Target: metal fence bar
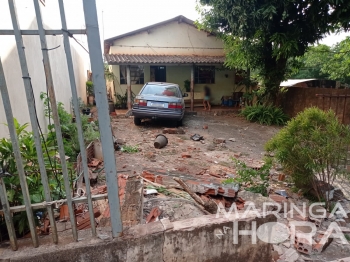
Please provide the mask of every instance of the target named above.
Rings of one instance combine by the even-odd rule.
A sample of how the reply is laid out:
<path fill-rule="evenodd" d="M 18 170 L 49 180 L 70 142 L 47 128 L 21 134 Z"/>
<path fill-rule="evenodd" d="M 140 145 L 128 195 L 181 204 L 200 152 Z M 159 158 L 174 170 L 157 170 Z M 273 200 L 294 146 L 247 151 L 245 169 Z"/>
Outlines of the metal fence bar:
<path fill-rule="evenodd" d="M 37 30 L 20 30 L 21 35 L 39 35 L 39 31 Z M 50 30 L 45 30 L 45 35 L 62 35 L 63 33 L 63 31 L 59 29 L 60 30 L 52 30 L 48 29 Z M 75 34 L 86 34 L 86 30 L 84 29 L 69 29 L 70 33 L 74 35 Z M 0 29 L 0 35 L 14 35 L 14 30 L 7 30 L 2 29 L 1 31 Z"/>
<path fill-rule="evenodd" d="M 98 117 L 100 129 L 100 134 L 104 159 L 107 188 L 111 216 L 112 232 L 113 237 L 119 237 L 122 231 L 122 226 L 118 188 L 116 162 L 114 152 L 113 139 L 111 131 L 111 126 L 108 106 L 106 86 L 104 75 L 104 68 L 103 64 L 101 46 L 97 15 L 96 4 L 95 0 L 83 0 L 83 4 L 87 36 L 88 45 L 90 52 L 90 61 L 92 72 L 92 76 L 95 88 L 95 97 L 98 110 Z"/>
<path fill-rule="evenodd" d="M 22 74 L 26 95 L 29 113 L 34 136 L 37 153 L 39 153 L 41 149 L 41 145 L 35 109 L 34 96 L 29 75 L 25 54 L 22 37 L 20 34 L 16 11 L 14 0 L 8 0 L 11 17 L 12 22 L 15 34 L 16 44 L 19 57 Z M 34 218 L 33 213 L 31 207 L 31 203 L 27 186 L 26 179 L 23 169 L 19 168 L 19 174 L 24 202 L 26 206 L 26 211 L 27 215 L 33 243 L 34 247 L 39 247 L 38 237 L 36 231 Z M 14 123 L 8 120 L 8 126 L 12 125 Z M 38 159 L 43 158 L 43 156 L 38 155 Z M 10 133 L 16 134 L 13 130 Z M 21 152 L 16 152 L 19 154 Z"/>
<path fill-rule="evenodd" d="M 25 205 L 22 205 L 18 206 L 10 207 L 9 209 L 11 213 L 21 212 L 26 210 L 26 206 Z M 31 205 L 31 208 L 34 210 L 46 208 L 47 204 L 46 202 L 41 202 L 43 203 L 36 203 Z M 99 194 L 97 195 L 93 195 L 92 197 L 92 201 L 103 200 L 107 199 L 107 194 Z M 87 197 L 83 196 L 84 197 L 78 197 L 73 199 L 73 203 L 75 204 L 82 203 L 86 203 L 87 201 Z M 67 200 L 65 199 L 64 200 L 52 201 L 54 205 L 56 203 L 58 204 L 62 204 L 67 202 Z M 4 212 L 4 210 L 0 210 L 0 214 L 1 216 Z"/>
<path fill-rule="evenodd" d="M 12 122 L 11 129 L 11 135 L 12 143 L 15 153 L 17 167 L 21 168 L 21 173 L 24 174 L 23 165 L 19 149 L 18 141 L 13 125 L 14 122 L 11 105 L 5 78 L 1 60 L 0 57 L 0 90 L 3 102 L 3 104 L 6 115 L 7 120 L 9 124 L 9 129 Z M 0 199 L 3 207 L 5 220 L 10 240 L 11 247 L 14 251 L 18 249 L 16 234 L 14 227 L 10 210 L 9 201 L 8 203 L 6 188 L 3 180 L 0 176 Z"/>
<path fill-rule="evenodd" d="M 70 219 L 72 227 L 73 237 L 76 242 L 78 240 L 77 229 L 75 220 L 75 216 L 72 199 L 72 196 L 70 188 L 70 183 L 65 155 L 63 140 L 59 117 L 58 113 L 57 104 L 53 82 L 51 69 L 50 62 L 45 34 L 43 26 L 42 18 L 39 4 L 39 0 L 33 0 L 34 4 L 35 10 L 39 33 L 41 46 L 42 50 L 44 67 L 46 79 L 46 83 L 49 93 L 49 98 L 51 106 L 55 129 L 58 148 L 62 170 L 69 212 Z M 43 183 L 44 187 L 49 185 L 48 184 L 44 185 Z"/>
<path fill-rule="evenodd" d="M 0 198 L 4 211 L 4 216 L 7 229 L 10 241 L 10 244 L 13 251 L 19 250 L 18 249 L 18 245 L 16 235 L 12 218 L 11 213 L 9 209 L 9 203 L 7 197 L 6 188 L 3 180 L 0 176 Z"/>
<path fill-rule="evenodd" d="M 85 147 L 84 139 L 83 135 L 82 122 L 80 113 L 79 102 L 76 86 L 73 65 L 73 61 L 70 47 L 69 38 L 68 34 L 64 7 L 63 0 L 59 0 L 59 4 L 62 27 L 64 32 L 63 36 L 64 40 L 64 45 L 69 76 L 72 95 L 72 100 L 74 109 L 79 141 L 81 158 L 82 159 L 83 171 L 85 182 L 86 188 L 86 192 L 88 203 L 92 234 L 94 237 L 96 234 L 96 227 L 94 221 L 95 221 L 93 207 L 92 203 L 90 186 L 89 173 L 87 159 L 87 155 Z"/>

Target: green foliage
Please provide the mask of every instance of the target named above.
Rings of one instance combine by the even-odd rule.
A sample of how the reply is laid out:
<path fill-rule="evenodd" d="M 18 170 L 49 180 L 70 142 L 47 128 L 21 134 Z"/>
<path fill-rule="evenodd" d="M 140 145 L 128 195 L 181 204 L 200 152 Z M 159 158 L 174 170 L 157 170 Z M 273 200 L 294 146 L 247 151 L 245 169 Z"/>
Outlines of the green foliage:
<path fill-rule="evenodd" d="M 288 120 L 288 116 L 283 112 L 281 108 L 276 107 L 272 106 L 256 105 L 252 105 L 254 106 L 248 106 L 243 109 L 240 114 L 245 117 L 248 121 L 255 122 L 257 122 L 264 125 L 285 125 Z"/>
<path fill-rule="evenodd" d="M 350 141 L 350 128 L 340 123 L 333 111 L 323 111 L 317 108 L 308 108 L 289 121 L 287 125 L 266 144 L 266 150 L 270 152 L 274 152 L 275 159 L 283 166 L 285 172 L 290 175 L 298 188 L 310 189 L 310 186 L 315 191 L 319 200 L 323 198 L 319 184 L 318 180 L 329 184 L 333 183 L 334 179 L 344 174 L 341 164 L 346 158 Z"/>
<path fill-rule="evenodd" d="M 190 92 L 191 90 L 191 83 L 188 79 L 184 81 L 184 87 L 186 92 Z"/>
<path fill-rule="evenodd" d="M 94 85 L 92 81 L 86 81 L 86 91 L 88 96 L 93 96 L 94 94 Z"/>
<path fill-rule="evenodd" d="M 31 203 L 41 203 L 44 199 L 44 191 L 41 182 L 41 177 L 33 133 L 26 131 L 28 124 L 20 125 L 15 118 L 14 122 L 19 143 L 19 145 L 24 166 Z M 8 165 L 8 172 L 14 175 L 3 179 L 7 190 L 8 200 L 11 206 L 16 205 L 24 205 L 22 193 L 11 140 L 3 137 L 0 141 L 0 166 Z M 59 163 L 53 163 L 53 158 L 56 153 L 57 148 L 49 146 L 45 140 L 42 141 L 44 156 L 44 161 L 49 181 L 49 186 L 52 193 L 51 195 L 54 200 L 64 197 L 64 192 L 63 179 L 60 173 L 60 167 Z M 20 234 L 24 233 L 28 228 L 27 218 L 25 212 L 24 212 L 14 214 L 15 227 Z M 53 164 L 55 167 L 53 170 Z"/>
<path fill-rule="evenodd" d="M 124 95 L 117 93 L 116 96 L 118 101 L 122 104 L 126 104 L 127 102 L 127 91 L 125 91 Z"/>
<path fill-rule="evenodd" d="M 269 185 L 269 175 L 272 164 L 268 160 L 261 168 L 257 170 L 247 166 L 245 163 L 234 158 L 231 159 L 234 161 L 237 172 L 237 176 L 233 178 L 229 178 L 223 181 L 223 184 L 239 184 L 240 186 L 244 186 L 247 191 L 250 191 L 255 193 L 259 193 L 265 196 L 268 194 L 267 189 Z"/>
<path fill-rule="evenodd" d="M 66 155 L 70 157 L 73 162 L 79 153 L 80 149 L 76 124 L 72 122 L 72 116 L 64 108 L 64 104 L 59 102 L 57 106 L 58 106 L 58 114 L 59 116 L 62 134 L 65 152 Z M 50 103 L 46 93 L 41 93 L 40 97 L 44 104 L 44 108 L 45 116 L 49 119 L 49 123 L 48 127 L 49 133 L 47 138 L 47 142 L 51 145 L 56 145 L 56 134 L 53 123 Z M 98 126 L 93 123 L 89 123 L 87 115 L 81 115 L 82 125 L 85 145 L 99 138 Z"/>
<path fill-rule="evenodd" d="M 321 79 L 325 79 L 329 78 L 329 74 L 323 71 L 322 69 L 329 61 L 332 55 L 330 46 L 325 45 L 320 45 L 314 46 L 308 48 L 307 52 L 302 56 L 295 59 L 299 62 L 298 71 L 291 77 L 298 79 L 308 79 L 312 78 Z"/>
<path fill-rule="evenodd" d="M 122 147 L 121 150 L 122 152 L 129 153 L 137 153 L 139 150 L 137 146 L 134 146 L 126 145 Z"/>
<path fill-rule="evenodd" d="M 290 58 L 302 56 L 310 45 L 315 43 L 328 33 L 341 28 L 348 29 L 350 18 L 350 2 L 334 0 L 326 1 L 308 1 L 300 0 L 290 1 L 286 0 L 264 1 L 254 0 L 250 1 L 230 0 L 200 0 L 197 8 L 201 15 L 201 20 L 198 24 L 200 28 L 213 32 L 224 41 L 226 54 L 226 67 L 244 69 L 250 68 L 255 71 L 260 78 L 260 82 L 266 91 L 265 95 L 275 101 L 279 90 L 279 84 L 285 79 L 288 69 L 287 65 Z"/>

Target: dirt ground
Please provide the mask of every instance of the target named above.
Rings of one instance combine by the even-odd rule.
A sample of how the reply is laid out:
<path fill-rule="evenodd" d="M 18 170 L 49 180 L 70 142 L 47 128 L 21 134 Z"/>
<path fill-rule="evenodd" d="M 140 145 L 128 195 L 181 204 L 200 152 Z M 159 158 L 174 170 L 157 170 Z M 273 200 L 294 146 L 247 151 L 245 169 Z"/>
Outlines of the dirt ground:
<path fill-rule="evenodd" d="M 148 168 L 161 168 L 169 171 L 174 170 L 179 170 L 188 172 L 188 174 L 197 174 L 204 169 L 208 169 L 210 165 L 217 164 L 228 166 L 234 165 L 231 158 L 235 156 L 241 160 L 253 164 L 258 164 L 262 161 L 264 154 L 264 145 L 279 129 L 279 127 L 264 126 L 249 122 L 235 114 L 223 116 L 185 116 L 183 126 L 185 134 L 165 134 L 168 139 L 168 145 L 161 149 L 154 149 L 154 142 L 156 135 L 161 134 L 165 127 L 172 127 L 172 122 L 144 122 L 142 126 L 135 126 L 132 118 L 114 118 L 112 124 L 114 134 L 118 139 L 122 139 L 127 145 L 137 146 L 142 152 L 128 154 L 116 151 L 117 166 L 118 170 L 130 170 L 138 172 Z M 203 142 L 193 141 L 190 137 L 195 134 L 199 134 L 204 138 Z M 219 144 L 213 143 L 213 138 L 224 138 L 227 143 Z M 186 152 L 192 157 L 184 159 L 181 154 Z"/>

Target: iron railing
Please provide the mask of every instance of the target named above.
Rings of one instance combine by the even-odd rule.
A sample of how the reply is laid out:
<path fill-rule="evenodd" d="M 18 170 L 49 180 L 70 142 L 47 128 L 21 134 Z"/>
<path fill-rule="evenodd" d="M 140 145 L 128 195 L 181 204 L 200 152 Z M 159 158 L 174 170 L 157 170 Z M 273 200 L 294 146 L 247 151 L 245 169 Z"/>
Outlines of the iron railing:
<path fill-rule="evenodd" d="M 47 86 L 52 112 L 66 195 L 66 199 L 60 201 L 67 203 L 71 222 L 73 239 L 78 242 L 78 234 L 74 212 L 74 204 L 84 202 L 88 204 L 92 235 L 96 235 L 95 221 L 92 202 L 96 200 L 105 198 L 106 194 L 91 196 L 88 166 L 80 114 L 75 115 L 80 147 L 81 165 L 79 169 L 83 174 L 86 185 L 86 196 L 74 198 L 70 187 L 70 183 L 57 107 L 55 91 L 46 41 L 46 35 L 53 35 L 62 34 L 64 39 L 64 45 L 72 95 L 74 112 L 79 112 L 79 103 L 69 39 L 74 34 L 82 34 L 86 33 L 95 92 L 96 103 L 98 110 L 98 116 L 107 185 L 113 237 L 118 237 L 122 231 L 120 208 L 118 189 L 116 165 L 108 106 L 106 86 L 104 76 L 104 70 L 95 0 L 83 0 L 83 6 L 86 26 L 86 30 L 67 29 L 63 0 L 58 0 L 62 26 L 61 30 L 44 30 L 39 0 L 33 0 L 38 28 L 37 30 L 20 30 L 17 18 L 15 0 L 8 0 L 9 10 L 11 15 L 13 30 L 0 30 L 0 35 L 14 35 L 24 84 L 31 125 L 33 132 L 41 177 L 41 182 L 43 186 L 45 202 L 32 204 L 30 199 L 23 162 L 15 129 L 11 103 L 2 64 L 0 58 L 0 89 L 16 163 L 17 170 L 23 195 L 24 205 L 20 206 L 10 206 L 7 197 L 7 189 L 0 175 L 0 198 L 2 205 L 0 212 L 4 215 L 11 246 L 14 251 L 18 249 L 16 234 L 11 213 L 25 211 L 27 215 L 33 246 L 38 248 L 39 244 L 34 217 L 32 210 L 46 208 L 49 217 L 53 241 L 58 244 L 58 235 L 52 206 L 58 201 L 53 201 L 49 187 L 47 171 L 45 167 L 44 158 L 35 107 L 35 103 L 22 35 L 39 36 L 40 40 Z"/>

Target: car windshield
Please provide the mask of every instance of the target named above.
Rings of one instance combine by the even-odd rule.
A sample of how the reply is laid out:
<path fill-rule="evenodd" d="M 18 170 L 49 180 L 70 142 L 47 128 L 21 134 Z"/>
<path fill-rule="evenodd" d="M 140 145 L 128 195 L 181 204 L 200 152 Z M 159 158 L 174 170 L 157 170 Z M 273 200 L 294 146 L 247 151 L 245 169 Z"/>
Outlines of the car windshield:
<path fill-rule="evenodd" d="M 178 87 L 176 86 L 171 86 L 153 85 L 146 85 L 140 94 L 145 95 L 151 95 L 164 96 L 168 96 L 181 97 L 181 94 Z"/>

